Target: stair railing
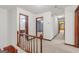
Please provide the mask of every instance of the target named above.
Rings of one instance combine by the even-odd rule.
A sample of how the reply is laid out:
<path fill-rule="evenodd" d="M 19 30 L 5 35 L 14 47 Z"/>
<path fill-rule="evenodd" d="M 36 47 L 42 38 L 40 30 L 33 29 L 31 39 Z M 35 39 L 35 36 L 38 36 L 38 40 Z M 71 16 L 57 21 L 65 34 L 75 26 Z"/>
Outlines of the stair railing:
<path fill-rule="evenodd" d="M 17 32 L 17 46 L 24 50 L 25 51 L 31 53 L 42 53 L 43 52 L 42 49 L 42 45 L 43 35 L 41 33 L 40 37 L 35 36 L 26 34 L 25 33 L 21 33 Z"/>

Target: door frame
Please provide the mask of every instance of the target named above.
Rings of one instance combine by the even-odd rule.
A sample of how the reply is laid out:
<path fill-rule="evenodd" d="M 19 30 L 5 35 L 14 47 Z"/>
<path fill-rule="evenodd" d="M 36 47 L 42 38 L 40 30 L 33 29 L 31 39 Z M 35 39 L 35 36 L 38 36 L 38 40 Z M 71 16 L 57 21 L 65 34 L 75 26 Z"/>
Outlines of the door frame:
<path fill-rule="evenodd" d="M 78 6 L 75 11 L 75 36 L 74 34 L 75 38 L 75 47 L 79 48 L 79 44 L 78 40 L 79 42 L 78 35 L 79 37 L 78 31 L 79 33 L 78 26 L 79 26 L 78 23 L 79 22 L 78 19 L 79 10 L 79 6 Z"/>
<path fill-rule="evenodd" d="M 37 35 L 37 19 L 42 18 L 42 19 L 44 22 L 43 17 L 36 17 L 36 37 Z M 44 23 L 43 24 L 44 26 Z M 43 34 L 42 33 L 42 35 L 43 35 Z"/>
<path fill-rule="evenodd" d="M 61 21 L 58 21 L 58 35 L 60 32 L 60 25 L 59 22 Z"/>
<path fill-rule="evenodd" d="M 18 43 L 18 41 L 20 37 L 20 35 L 18 38 L 18 33 L 20 30 L 20 15 L 26 16 L 27 18 L 26 20 L 27 20 L 27 23 L 24 24 L 27 25 L 27 26 L 24 27 L 27 27 L 26 32 L 27 30 L 27 35 L 29 33 L 28 28 L 28 23 L 29 25 L 28 18 L 28 16 L 24 14 L 20 13 L 19 14 L 19 31 L 17 31 L 17 46 L 19 46 L 20 40 Z M 25 21 L 25 22 L 26 22 L 26 21 Z"/>
<path fill-rule="evenodd" d="M 27 31 L 26 34 L 28 34 L 28 16 L 24 14 L 21 13 L 19 13 L 19 31 L 20 31 L 20 15 L 22 15 L 24 16 L 27 17 L 27 19 L 25 20 L 25 27 L 27 27 L 26 31 Z M 27 20 L 27 21 L 26 20 Z"/>

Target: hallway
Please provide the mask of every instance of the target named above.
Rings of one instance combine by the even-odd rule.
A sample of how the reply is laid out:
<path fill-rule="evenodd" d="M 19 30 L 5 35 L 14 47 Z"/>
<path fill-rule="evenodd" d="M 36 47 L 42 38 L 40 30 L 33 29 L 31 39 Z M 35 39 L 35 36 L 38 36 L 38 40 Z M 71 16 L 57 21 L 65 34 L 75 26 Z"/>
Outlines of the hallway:
<path fill-rule="evenodd" d="M 74 41 L 79 42 L 79 38 L 78 40 L 75 39 L 75 35 L 73 34 L 75 34 L 74 30 L 76 26 L 75 27 L 76 23 L 74 22 L 75 20 L 74 13 L 77 7 L 77 5 L 72 6 L 60 5 L 41 5 L 39 9 L 39 5 L 26 5 L 22 6 L 22 5 L 17 6 L 19 5 L 12 6 L 14 5 L 7 6 L 9 5 L 3 5 L 5 6 L 0 6 L 0 18 L 1 20 L 0 25 L 1 23 L 0 28 L 1 26 L 0 33 L 0 48 L 2 51 L 3 47 L 10 45 L 13 45 L 17 47 L 17 45 L 21 47 L 20 48 L 27 50 L 31 52 L 42 52 L 43 49 L 43 53 L 47 53 L 45 52 L 52 53 L 62 53 L 67 52 L 65 53 L 75 52 L 79 52 L 79 48 L 76 48 L 72 46 L 66 45 L 65 44 L 65 43 L 73 45 L 77 45 L 75 43 L 76 42 Z M 60 34 L 59 32 L 61 32 L 57 30 L 65 30 L 65 36 L 64 34 L 62 31 Z M 40 26 L 37 26 L 37 25 L 36 21 L 37 23 L 37 18 L 38 20 L 39 21 L 41 22 L 39 22 L 38 22 L 39 24 Z M 37 32 L 37 27 L 40 28 L 40 27 L 41 26 L 41 28 L 38 32 L 38 33 Z M 54 39 L 52 39 L 58 32 L 59 33 Z M 19 51 L 19 52 L 23 52 L 25 51 L 20 51 L 20 50 L 21 49 L 17 48 Z M 40 32 L 42 32 L 42 36 L 40 33 L 40 35 L 38 34 Z M 44 40 L 43 39 L 46 39 L 48 40 Z M 43 41 L 42 43 L 42 39 L 43 40 Z M 77 46 L 78 45 L 79 45 L 78 43 Z M 65 40 L 64 38 L 65 37 Z M 41 40 L 38 40 L 39 39 Z M 50 40 L 52 41 L 49 41 Z"/>
<path fill-rule="evenodd" d="M 76 48 L 72 46 L 66 45 L 64 43 L 64 35 L 63 34 L 65 33 L 62 32 L 60 33 L 59 34 L 59 35 L 51 41 L 49 41 L 43 40 L 43 52 L 46 53 L 79 53 L 79 48 Z"/>

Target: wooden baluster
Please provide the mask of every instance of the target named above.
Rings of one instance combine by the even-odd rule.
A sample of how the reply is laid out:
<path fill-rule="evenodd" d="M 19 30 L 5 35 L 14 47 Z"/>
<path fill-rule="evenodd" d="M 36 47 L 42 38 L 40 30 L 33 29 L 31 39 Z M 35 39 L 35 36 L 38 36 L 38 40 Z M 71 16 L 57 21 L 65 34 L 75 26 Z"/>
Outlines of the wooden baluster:
<path fill-rule="evenodd" d="M 24 39 L 24 48 L 26 52 L 27 50 L 27 46 L 26 48 L 27 43 L 26 39 L 27 41 L 26 36 L 25 34 Z"/>
<path fill-rule="evenodd" d="M 34 36 L 31 41 L 31 52 L 32 54 L 32 49 L 33 49 L 32 45 L 33 43 L 32 42 L 34 38 Z"/>
<path fill-rule="evenodd" d="M 28 44 L 28 39 L 27 42 L 27 53 L 28 51 L 28 47 L 29 49 Z"/>
<path fill-rule="evenodd" d="M 31 54 L 33 51 L 33 46 L 32 43 L 33 45 L 33 41 L 35 38 L 34 36 L 31 41 Z"/>
<path fill-rule="evenodd" d="M 38 53 L 38 38 L 36 38 L 36 53 Z"/>
<path fill-rule="evenodd" d="M 21 35 L 19 33 L 19 45 L 21 48 Z"/>
<path fill-rule="evenodd" d="M 22 45 L 24 51 L 24 39 L 25 39 L 23 34 L 23 39 L 21 39 L 22 42 L 23 40 Z"/>
<path fill-rule="evenodd" d="M 25 35 L 25 51 L 27 51 L 27 39 Z"/>
<path fill-rule="evenodd" d="M 33 41 L 33 48 L 35 54 L 35 38 Z"/>
<path fill-rule="evenodd" d="M 30 40 L 29 43 L 29 52 L 31 52 L 30 49 Z"/>
<path fill-rule="evenodd" d="M 26 39 L 24 35 L 24 50 L 26 50 Z"/>
<path fill-rule="evenodd" d="M 26 51 L 28 51 L 28 42 L 26 37 Z"/>
<path fill-rule="evenodd" d="M 43 35 L 41 33 L 40 38 L 40 53 L 44 52 L 42 50 L 42 43 Z"/>

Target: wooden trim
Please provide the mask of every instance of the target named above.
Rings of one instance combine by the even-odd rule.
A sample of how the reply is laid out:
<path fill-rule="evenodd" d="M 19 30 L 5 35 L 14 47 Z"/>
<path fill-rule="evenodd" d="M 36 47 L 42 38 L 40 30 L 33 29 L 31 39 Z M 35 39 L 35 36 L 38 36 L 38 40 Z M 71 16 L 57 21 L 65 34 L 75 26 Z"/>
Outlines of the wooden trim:
<path fill-rule="evenodd" d="M 33 39 L 36 38 L 40 39 L 41 37 L 36 36 L 28 34 L 26 34 L 18 33 L 20 34 L 32 37 L 34 38 L 28 40 L 28 41 Z M 49 40 L 50 39 L 42 38 L 45 40 Z"/>
<path fill-rule="evenodd" d="M 36 20 L 36 37 L 37 35 L 37 19 L 42 18 L 43 21 L 43 17 L 37 17 Z"/>
<path fill-rule="evenodd" d="M 43 16 L 39 17 L 36 17 L 36 20 L 40 18 L 42 18 L 43 21 Z"/>
<path fill-rule="evenodd" d="M 26 32 L 27 30 L 26 34 L 28 34 L 28 22 L 29 24 L 28 20 L 28 16 L 21 13 L 19 13 L 19 32 L 20 30 L 20 15 L 22 15 L 26 17 L 27 19 L 25 21 L 25 29 L 27 26 Z M 27 23 L 26 24 L 26 22 L 27 22 Z"/>
<path fill-rule="evenodd" d="M 77 13 L 75 13 L 75 47 L 77 47 L 76 41 L 77 39 L 77 27 L 78 29 L 77 22 L 77 15 L 76 17 Z"/>
<path fill-rule="evenodd" d="M 39 37 L 27 34 L 21 33 L 19 33 L 17 34 L 24 35 L 36 38 L 40 39 L 42 37 Z M 43 39 L 45 39 L 44 37 Z"/>
<path fill-rule="evenodd" d="M 75 11 L 76 13 L 79 9 L 79 5 L 78 5 Z"/>
<path fill-rule="evenodd" d="M 20 30 L 20 15 L 22 15 L 26 17 L 27 17 L 26 21 L 25 22 L 25 29 L 27 26 L 26 32 L 27 30 L 26 34 L 28 34 L 28 25 L 29 21 L 28 23 L 28 16 L 24 14 L 20 13 L 19 16 L 19 32 Z M 27 23 L 26 24 L 26 22 L 27 22 Z"/>
<path fill-rule="evenodd" d="M 79 24 L 78 26 L 79 19 L 78 21 L 79 13 L 79 6 L 78 6 L 75 11 L 75 36 L 74 34 L 75 38 L 75 42 L 74 40 L 75 44 L 75 47 L 79 48 L 79 28 L 78 30 Z"/>

